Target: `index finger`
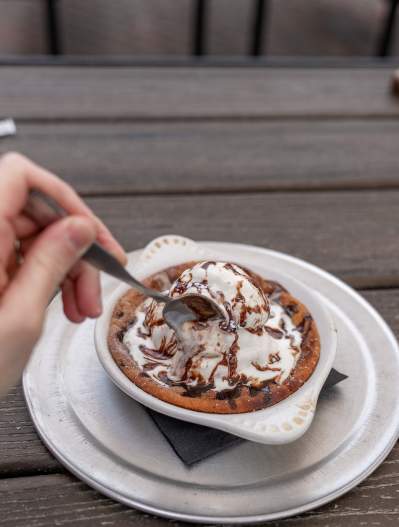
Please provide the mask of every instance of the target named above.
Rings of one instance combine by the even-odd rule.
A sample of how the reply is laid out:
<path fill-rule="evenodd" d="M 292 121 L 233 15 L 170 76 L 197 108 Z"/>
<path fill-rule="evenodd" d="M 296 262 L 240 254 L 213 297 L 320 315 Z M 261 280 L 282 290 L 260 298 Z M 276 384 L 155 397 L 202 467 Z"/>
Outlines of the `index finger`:
<path fill-rule="evenodd" d="M 48 195 L 61 205 L 68 213 L 86 216 L 94 220 L 97 230 L 97 238 L 100 243 L 117 257 L 122 263 L 126 263 L 126 253 L 107 228 L 75 192 L 71 186 L 53 174 L 37 165 L 24 156 L 13 152 L 4 155 L 0 160 L 0 194 L 3 198 L 0 202 L 0 217 L 10 221 L 14 220 L 23 210 L 30 190 L 37 189 Z"/>

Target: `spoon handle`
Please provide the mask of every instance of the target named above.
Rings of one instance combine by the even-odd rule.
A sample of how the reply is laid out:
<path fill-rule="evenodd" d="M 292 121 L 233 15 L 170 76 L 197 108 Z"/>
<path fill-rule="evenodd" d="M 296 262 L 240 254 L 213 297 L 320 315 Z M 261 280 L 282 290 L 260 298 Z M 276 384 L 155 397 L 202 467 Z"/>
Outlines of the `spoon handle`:
<path fill-rule="evenodd" d="M 137 280 L 121 265 L 117 259 L 95 242 L 93 243 L 82 257 L 86 261 L 98 269 L 122 281 L 127 283 L 145 295 L 153 298 L 158 301 L 167 302 L 169 298 L 155 290 L 145 287 L 142 283 Z M 67 215 L 66 211 L 54 200 L 48 196 L 37 190 L 32 190 L 29 195 L 27 202 L 24 209 L 24 213 L 37 223 L 42 229 L 54 222 Z"/>

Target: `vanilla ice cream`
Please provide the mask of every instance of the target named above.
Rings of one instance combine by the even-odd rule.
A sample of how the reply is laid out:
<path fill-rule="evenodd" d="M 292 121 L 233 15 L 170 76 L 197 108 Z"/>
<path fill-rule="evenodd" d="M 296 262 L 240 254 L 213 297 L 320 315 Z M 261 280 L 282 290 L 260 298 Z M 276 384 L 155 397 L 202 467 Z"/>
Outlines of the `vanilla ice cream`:
<path fill-rule="evenodd" d="M 155 381 L 163 385 L 181 385 L 193 389 L 203 387 L 220 391 L 233 388 L 239 384 L 259 389 L 272 379 L 279 384 L 285 381 L 295 366 L 300 354 L 302 339 L 302 332 L 293 325 L 291 318 L 280 304 L 266 298 L 263 292 L 240 266 L 228 263 L 208 261 L 199 263 L 183 272 L 170 289 L 169 294 L 173 299 L 195 294 L 213 300 L 221 310 L 224 319 L 210 319 L 204 322 L 185 322 L 178 335 L 165 323 L 162 316 L 163 306 L 150 299 L 145 300 L 137 311 L 135 320 L 125 333 L 123 341 L 132 357 L 141 369 Z"/>
<path fill-rule="evenodd" d="M 199 295 L 212 300 L 218 305 L 226 320 L 228 326 L 234 328 L 241 327 L 256 330 L 266 324 L 269 313 L 269 305 L 263 293 L 257 286 L 253 284 L 249 276 L 239 266 L 229 263 L 208 261 L 198 264 L 183 272 L 179 279 L 173 284 L 169 294 L 172 298 L 179 298 L 193 294 Z"/>

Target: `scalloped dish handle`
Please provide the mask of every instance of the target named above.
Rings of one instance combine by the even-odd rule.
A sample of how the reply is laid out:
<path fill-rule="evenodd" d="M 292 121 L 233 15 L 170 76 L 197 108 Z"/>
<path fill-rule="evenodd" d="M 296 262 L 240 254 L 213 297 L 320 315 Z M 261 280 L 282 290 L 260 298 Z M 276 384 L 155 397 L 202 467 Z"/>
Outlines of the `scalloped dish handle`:
<path fill-rule="evenodd" d="M 150 275 L 163 270 L 166 267 L 180 264 L 192 260 L 203 260 L 214 255 L 201 247 L 191 239 L 176 235 L 165 235 L 155 239 L 146 246 L 137 260 L 135 261 L 130 269 L 138 279 L 142 279 Z"/>

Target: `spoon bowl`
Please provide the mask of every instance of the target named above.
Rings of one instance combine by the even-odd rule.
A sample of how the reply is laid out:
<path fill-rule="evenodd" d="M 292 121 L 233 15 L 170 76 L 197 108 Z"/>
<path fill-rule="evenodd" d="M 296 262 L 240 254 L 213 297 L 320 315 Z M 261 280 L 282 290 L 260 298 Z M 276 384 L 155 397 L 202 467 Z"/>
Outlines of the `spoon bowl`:
<path fill-rule="evenodd" d="M 201 322 L 204 322 L 210 319 L 223 319 L 225 318 L 219 306 L 212 300 L 198 294 L 189 294 L 179 298 L 168 301 L 165 306 L 163 312 L 164 319 L 168 324 L 171 327 L 177 323 L 179 325 L 187 321 L 197 320 Z"/>

